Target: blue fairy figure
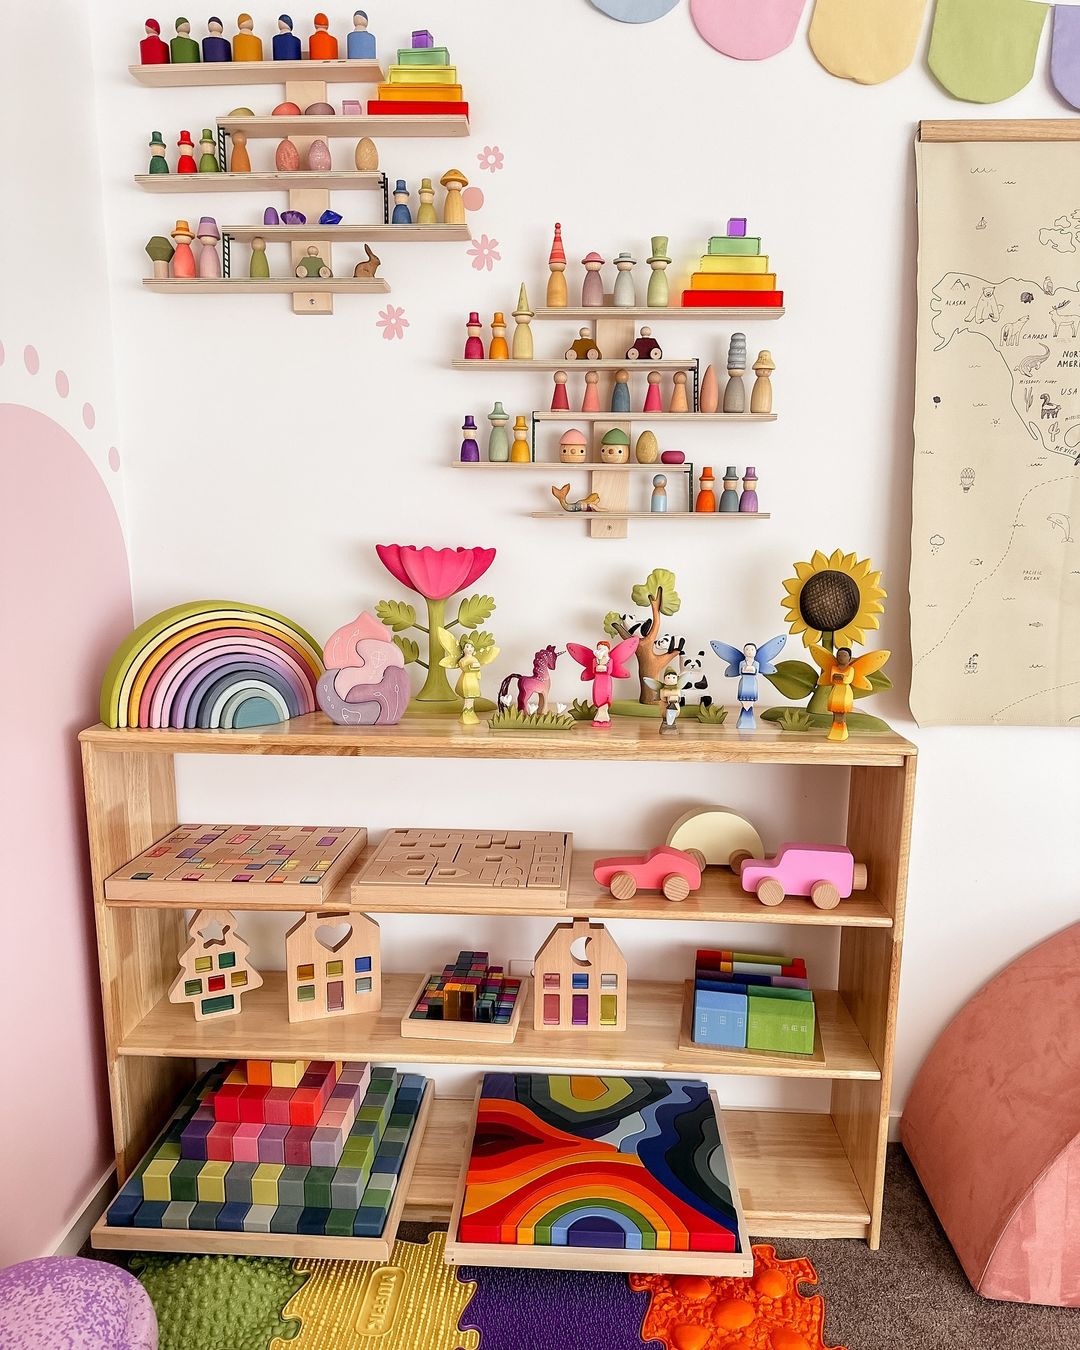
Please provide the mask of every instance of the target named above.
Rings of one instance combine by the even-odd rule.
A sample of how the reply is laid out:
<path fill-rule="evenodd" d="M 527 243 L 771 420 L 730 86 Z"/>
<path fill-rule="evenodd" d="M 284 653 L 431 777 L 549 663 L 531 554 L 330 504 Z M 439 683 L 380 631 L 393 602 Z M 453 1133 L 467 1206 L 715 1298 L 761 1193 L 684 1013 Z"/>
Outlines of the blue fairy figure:
<path fill-rule="evenodd" d="M 711 645 L 715 653 L 728 664 L 725 671 L 727 677 L 739 679 L 737 698 L 741 709 L 737 724 L 737 730 L 756 730 L 754 706 L 759 698 L 758 676 L 776 674 L 775 659 L 786 644 L 787 636 L 782 634 L 759 647 L 753 643 L 748 643 L 740 650 L 719 640 L 712 640 Z"/>

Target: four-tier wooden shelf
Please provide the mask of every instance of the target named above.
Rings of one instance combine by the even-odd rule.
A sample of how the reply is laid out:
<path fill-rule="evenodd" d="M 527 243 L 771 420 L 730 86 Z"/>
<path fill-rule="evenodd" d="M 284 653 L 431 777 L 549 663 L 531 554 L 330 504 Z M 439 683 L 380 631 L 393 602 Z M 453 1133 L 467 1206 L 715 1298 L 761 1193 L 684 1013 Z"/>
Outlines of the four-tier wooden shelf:
<path fill-rule="evenodd" d="M 687 723 L 676 738 L 658 738 L 653 720 L 620 719 L 605 733 L 582 723 L 570 732 L 505 734 L 448 719 L 409 719 L 396 726 L 356 729 L 336 726 L 319 713 L 278 725 L 239 731 L 110 729 L 98 724 L 81 735 L 114 1137 L 119 1180 L 128 1176 L 195 1075 L 195 1060 L 227 1058 L 353 1058 L 379 1062 L 561 1067 L 606 1072 L 755 1075 L 830 1081 L 831 1111 L 726 1110 L 725 1126 L 748 1226 L 754 1236 L 855 1237 L 879 1244 L 916 749 L 896 734 L 856 735 L 840 745 L 817 733 L 793 734 L 763 729 L 751 734 Z M 869 868 L 870 888 L 828 912 L 794 899 L 775 909 L 763 907 L 726 871 L 711 869 L 701 890 L 680 905 L 646 894 L 620 904 L 591 880 L 592 853 L 575 854 L 567 908 L 484 906 L 482 913 L 629 920 L 702 921 L 838 928 L 840 949 L 837 989 L 816 989 L 819 1033 L 814 1055 L 805 1058 L 689 1047 L 685 984 L 631 981 L 626 1033 L 537 1033 L 527 1011 L 514 1045 L 403 1039 L 399 1026 L 420 976 L 388 974 L 381 1013 L 289 1024 L 282 975 L 269 972 L 240 1015 L 202 1024 L 166 998 L 185 933 L 182 902 L 106 899 L 105 878 L 178 823 L 174 757 L 185 754 L 520 760 L 519 774 L 534 760 L 698 763 L 821 767 L 848 771 L 847 845 Z M 406 1219 L 446 1221 L 455 1195 L 473 1108 L 471 1099 L 437 1098 L 407 1192 Z M 478 913 L 450 896 L 429 897 L 411 907 L 353 899 L 351 886 L 365 853 L 340 881 L 329 902 L 332 909 L 426 913 Z M 190 1235 L 189 1249 L 244 1251 L 244 1234 Z M 126 1245 L 127 1239 L 98 1225 L 95 1245 Z M 274 910 L 274 902 L 237 899 L 230 908 Z"/>

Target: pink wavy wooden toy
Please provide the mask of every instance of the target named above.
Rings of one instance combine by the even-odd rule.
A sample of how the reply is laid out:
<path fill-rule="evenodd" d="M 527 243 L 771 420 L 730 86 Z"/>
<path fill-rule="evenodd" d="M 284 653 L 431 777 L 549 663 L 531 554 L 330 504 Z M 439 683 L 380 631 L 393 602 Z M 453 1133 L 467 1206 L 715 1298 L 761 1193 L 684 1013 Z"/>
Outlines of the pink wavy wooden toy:
<path fill-rule="evenodd" d="M 764 905 L 777 906 L 788 896 L 808 896 L 817 907 L 828 910 L 836 907 L 842 898 L 848 898 L 854 890 L 865 890 L 867 885 L 867 867 L 856 862 L 847 847 L 810 844 L 783 844 L 775 857 L 763 860 L 747 858 L 740 863 L 740 879 L 744 890 L 755 895 Z"/>

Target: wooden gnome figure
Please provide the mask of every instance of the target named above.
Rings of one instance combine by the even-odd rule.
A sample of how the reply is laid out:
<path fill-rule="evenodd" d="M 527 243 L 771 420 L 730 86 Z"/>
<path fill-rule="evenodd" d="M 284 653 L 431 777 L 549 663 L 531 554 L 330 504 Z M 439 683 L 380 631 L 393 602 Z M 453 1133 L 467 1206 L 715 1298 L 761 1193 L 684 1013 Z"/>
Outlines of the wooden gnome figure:
<path fill-rule="evenodd" d="M 197 236 L 202 246 L 198 262 L 198 276 L 204 279 L 216 279 L 222 276 L 221 262 L 218 250 L 220 239 L 220 232 L 216 220 L 210 217 L 202 217 L 199 223 Z"/>
<path fill-rule="evenodd" d="M 240 13 L 237 19 L 237 32 L 233 39 L 233 59 L 237 62 L 263 61 L 263 41 L 253 33 L 253 17 L 246 13 Z"/>
<path fill-rule="evenodd" d="M 443 223 L 450 225 L 462 225 L 466 223 L 466 214 L 461 190 L 468 185 L 469 181 L 459 169 L 454 168 L 449 170 L 442 176 L 440 183 L 446 190 L 446 198 L 443 205 Z"/>
<path fill-rule="evenodd" d="M 269 279 L 270 271 L 266 251 L 266 242 L 264 238 L 256 236 L 251 240 L 251 256 L 249 266 L 249 277 L 253 279 Z"/>
<path fill-rule="evenodd" d="M 198 172 L 194 154 L 194 145 L 189 131 L 182 129 L 177 144 L 178 153 L 177 172 L 182 174 Z"/>
<path fill-rule="evenodd" d="M 251 173 L 250 155 L 247 149 L 247 134 L 239 130 L 233 130 L 230 134 L 231 151 L 230 166 L 231 173 Z"/>
<path fill-rule="evenodd" d="M 510 353 L 506 338 L 506 324 L 504 314 L 500 312 L 495 312 L 491 324 L 491 337 L 488 352 L 488 360 L 508 360 Z"/>
<path fill-rule="evenodd" d="M 154 131 L 149 142 L 150 158 L 148 169 L 149 174 L 166 174 L 170 172 L 166 156 L 166 151 L 161 132 Z"/>
<path fill-rule="evenodd" d="M 506 428 L 510 418 L 506 412 L 501 401 L 497 401 L 487 419 L 491 427 L 487 449 L 488 462 L 497 463 L 507 462 L 509 458 L 509 440 Z"/>
<path fill-rule="evenodd" d="M 394 205 L 390 223 L 398 225 L 411 225 L 413 221 L 409 204 L 410 194 L 405 179 L 398 179 L 392 194 Z"/>
<path fill-rule="evenodd" d="M 175 28 L 176 34 L 170 41 L 170 48 L 171 62 L 175 64 L 182 63 L 201 63 L 199 44 L 190 35 L 190 23 L 186 18 L 181 17 L 176 20 Z"/>
<path fill-rule="evenodd" d="M 464 359 L 471 360 L 483 360 L 485 355 L 483 340 L 481 336 L 482 325 L 477 311 L 472 311 L 469 316 L 466 327 L 467 337 L 464 352 Z"/>
<path fill-rule="evenodd" d="M 417 225 L 432 225 L 437 224 L 437 213 L 434 205 L 435 193 L 431 178 L 423 178 L 417 195 L 420 203 L 417 213 L 416 220 Z"/>
<path fill-rule="evenodd" d="M 651 242 L 652 246 L 651 255 L 647 260 L 647 264 L 652 269 L 647 292 L 647 305 L 651 308 L 663 308 L 669 305 L 669 281 L 666 272 L 672 261 L 668 254 L 668 236 L 653 236 Z"/>
<path fill-rule="evenodd" d="M 188 944 L 179 954 L 180 971 L 169 990 L 169 1002 L 190 1004 L 197 1021 L 240 1013 L 242 995 L 263 986 L 262 976 L 249 964 L 250 946 L 236 933 L 234 916 L 226 910 L 196 910 L 187 926 Z"/>
<path fill-rule="evenodd" d="M 347 59 L 372 60 L 377 59 L 377 46 L 375 36 L 368 31 L 369 18 L 366 12 L 359 8 L 353 14 L 353 29 L 347 36 Z"/>
<path fill-rule="evenodd" d="M 272 43 L 273 60 L 278 61 L 299 61 L 302 56 L 301 44 L 299 39 L 293 31 L 293 22 L 291 16 L 282 13 L 278 21 L 278 32 L 274 35 Z"/>
<path fill-rule="evenodd" d="M 181 219 L 176 221 L 171 237 L 174 245 L 174 253 L 172 259 L 172 277 L 179 279 L 193 279 L 197 273 L 194 254 L 190 244 L 194 237 L 187 220 Z"/>
<path fill-rule="evenodd" d="M 561 223 L 555 222 L 554 235 L 549 257 L 549 276 L 546 299 L 548 307 L 566 307 L 568 303 L 568 293 L 565 275 L 567 260 L 561 232 Z"/>
<path fill-rule="evenodd" d="M 751 393 L 750 411 L 755 414 L 771 414 L 773 407 L 772 375 L 776 367 L 769 350 L 761 350 L 758 355 L 753 367 L 756 378 Z"/>
<path fill-rule="evenodd" d="M 139 43 L 140 62 L 145 65 L 158 64 L 168 64 L 170 60 L 170 51 L 168 45 L 160 38 L 160 24 L 156 19 L 148 18 L 145 24 L 145 38 Z"/>
<path fill-rule="evenodd" d="M 200 156 L 198 163 L 198 173 L 219 173 L 219 167 L 216 150 L 216 141 L 209 128 L 204 128 L 199 142 Z"/>
<path fill-rule="evenodd" d="M 636 306 L 636 294 L 633 273 L 633 268 L 638 264 L 628 252 L 621 252 L 615 257 L 614 262 L 617 272 L 613 293 L 613 305 L 618 307 L 629 308 Z"/>
<path fill-rule="evenodd" d="M 309 39 L 309 56 L 311 60 L 339 60 L 339 46 L 338 39 L 329 33 L 329 20 L 327 14 L 319 12 L 314 16 L 314 31 Z"/>
<path fill-rule="evenodd" d="M 223 25 L 221 19 L 216 16 L 211 16 L 208 21 L 208 35 L 202 40 L 202 62 L 231 62 L 233 58 L 231 43 L 223 36 Z"/>
<path fill-rule="evenodd" d="M 533 360 L 534 350 L 531 324 L 534 314 L 529 305 L 525 283 L 521 282 L 518 303 L 513 315 L 516 325 L 512 343 L 512 359 L 517 360 Z"/>
<path fill-rule="evenodd" d="M 581 261 L 586 271 L 582 288 L 581 303 L 583 307 L 598 307 L 604 305 L 604 285 L 600 270 L 605 264 L 605 260 L 599 253 L 592 251 Z"/>

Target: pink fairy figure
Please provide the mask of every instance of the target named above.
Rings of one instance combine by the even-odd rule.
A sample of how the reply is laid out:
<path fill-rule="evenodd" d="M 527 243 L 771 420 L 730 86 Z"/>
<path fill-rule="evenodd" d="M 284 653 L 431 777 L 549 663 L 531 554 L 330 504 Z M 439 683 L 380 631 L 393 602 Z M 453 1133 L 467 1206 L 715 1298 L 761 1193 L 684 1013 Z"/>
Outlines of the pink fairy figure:
<path fill-rule="evenodd" d="M 568 643 L 567 651 L 576 662 L 583 667 L 582 682 L 592 682 L 592 701 L 597 710 L 593 723 L 595 728 L 607 728 L 611 725 L 610 709 L 614 691 L 613 680 L 629 678 L 630 672 L 627 663 L 637 650 L 639 638 L 635 636 L 624 639 L 613 647 L 607 640 L 600 640 L 591 650 L 579 644 Z"/>
<path fill-rule="evenodd" d="M 498 701 L 500 708 L 508 706 L 512 700 L 511 687 L 514 681 L 518 681 L 517 710 L 526 715 L 534 713 L 543 714 L 547 712 L 552 673 L 561 654 L 552 644 L 535 653 L 532 676 L 516 673 L 508 675 L 499 688 Z"/>
<path fill-rule="evenodd" d="M 328 640 L 324 648 L 325 673 L 318 682 L 317 695 L 320 706 L 335 723 L 342 725 L 369 725 L 398 722 L 404 714 L 410 694 L 410 684 L 402 651 L 393 641 L 390 630 L 369 613 L 362 613 L 354 621 L 339 628 Z"/>

